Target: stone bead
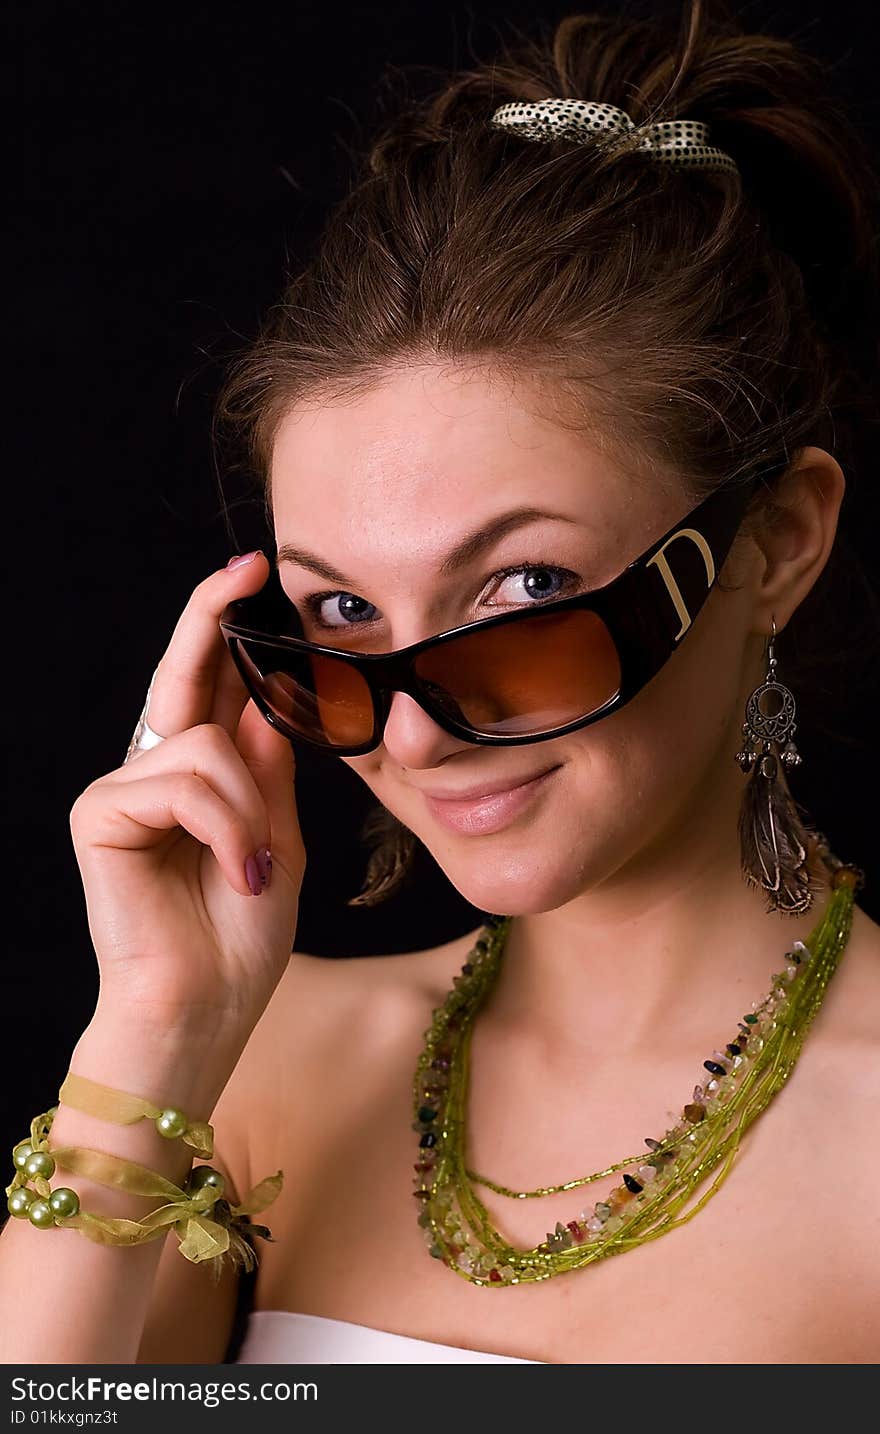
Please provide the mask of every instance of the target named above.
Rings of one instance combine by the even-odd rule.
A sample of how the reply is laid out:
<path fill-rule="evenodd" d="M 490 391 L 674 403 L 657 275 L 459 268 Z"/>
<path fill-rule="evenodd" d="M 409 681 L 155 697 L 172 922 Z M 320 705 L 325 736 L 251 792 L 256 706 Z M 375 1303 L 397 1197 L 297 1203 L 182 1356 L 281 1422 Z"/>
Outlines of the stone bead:
<path fill-rule="evenodd" d="M 637 1173 L 644 1183 L 648 1183 L 656 1179 L 657 1172 L 656 1168 L 647 1164 L 642 1164 L 637 1169 Z"/>
<path fill-rule="evenodd" d="M 65 1218 L 75 1216 L 79 1213 L 80 1207 L 79 1197 L 76 1191 L 68 1187 L 57 1187 L 51 1194 L 49 1198 L 49 1205 L 55 1217 Z"/>
<path fill-rule="evenodd" d="M 204 1188 L 209 1187 L 216 1189 L 218 1193 L 218 1198 L 223 1196 L 225 1189 L 225 1180 L 222 1174 L 209 1165 L 202 1165 L 192 1169 L 187 1181 L 187 1190 L 191 1193 L 195 1193 Z"/>
<path fill-rule="evenodd" d="M 727 1073 L 727 1069 L 726 1065 L 714 1060 L 706 1060 L 703 1063 L 705 1068 L 715 1075 L 723 1075 Z"/>
<path fill-rule="evenodd" d="M 642 1184 L 626 1171 L 623 1175 L 623 1180 L 626 1187 L 631 1193 L 636 1194 L 640 1192 L 643 1188 Z"/>
<path fill-rule="evenodd" d="M 47 1151 L 34 1151 L 26 1160 L 24 1166 L 24 1172 L 30 1178 L 41 1176 L 46 1179 L 50 1179 L 55 1170 L 55 1160 Z"/>
<path fill-rule="evenodd" d="M 607 1202 L 611 1207 L 615 1211 L 629 1202 L 632 1198 L 632 1193 L 629 1188 L 625 1187 L 617 1187 L 611 1191 L 608 1197 Z M 610 1219 L 606 1223 L 610 1224 Z"/>
<path fill-rule="evenodd" d="M 11 1215 L 17 1218 L 27 1218 L 30 1206 L 36 1197 L 34 1192 L 24 1187 L 18 1187 L 12 1191 L 7 1200 L 7 1207 Z"/>
<path fill-rule="evenodd" d="M 33 1152 L 33 1144 L 29 1141 L 24 1141 L 15 1146 L 13 1153 L 13 1162 L 17 1169 L 23 1170 L 26 1162 Z"/>
<path fill-rule="evenodd" d="M 163 1137 L 170 1139 L 178 1138 L 186 1130 L 188 1123 L 186 1115 L 180 1110 L 175 1108 L 167 1108 L 156 1119 L 155 1124 L 158 1131 Z"/>
<path fill-rule="evenodd" d="M 693 1123 L 697 1123 L 705 1118 L 705 1109 L 701 1104 L 695 1103 L 690 1103 L 684 1107 L 683 1113 L 687 1120 Z"/>
<path fill-rule="evenodd" d="M 420 1122 L 427 1123 L 436 1119 L 437 1111 L 433 1107 L 427 1106 L 421 1106 L 418 1111 L 418 1119 Z"/>
<path fill-rule="evenodd" d="M 27 1213 L 28 1218 L 34 1226 L 41 1229 L 53 1227 L 55 1222 L 53 1212 L 47 1200 L 40 1198 L 34 1200 L 30 1203 Z"/>

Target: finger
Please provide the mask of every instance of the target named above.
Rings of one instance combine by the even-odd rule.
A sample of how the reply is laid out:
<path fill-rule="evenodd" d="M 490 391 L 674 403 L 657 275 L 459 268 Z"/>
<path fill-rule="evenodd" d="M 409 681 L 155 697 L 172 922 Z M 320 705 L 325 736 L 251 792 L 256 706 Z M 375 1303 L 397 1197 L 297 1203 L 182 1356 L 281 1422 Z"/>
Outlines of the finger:
<path fill-rule="evenodd" d="M 260 796 L 267 815 L 271 834 L 270 848 L 274 862 L 280 864 L 293 879 L 301 880 L 305 861 L 305 852 L 295 793 L 295 758 L 292 743 L 270 725 L 253 701 L 249 701 L 242 714 L 236 736 L 236 746 Z"/>
<path fill-rule="evenodd" d="M 224 640 L 224 649 L 219 661 L 213 706 L 208 720 L 224 728 L 233 737 L 250 695 Z"/>
<path fill-rule="evenodd" d="M 247 695 L 230 656 L 219 625 L 220 616 L 229 600 L 254 594 L 265 584 L 270 568 L 266 555 L 259 551 L 249 563 L 216 571 L 196 586 L 179 619 L 154 675 L 147 717 L 150 727 L 165 738 L 200 724 L 219 719 L 232 737 Z"/>
<path fill-rule="evenodd" d="M 171 777 L 177 772 L 192 771 L 204 778 L 228 804 L 240 812 L 250 824 L 256 847 L 268 843 L 269 819 L 263 794 L 229 734 L 217 724 L 202 724 L 166 739 L 157 746 L 139 754 L 136 759 L 120 767 L 102 779 L 107 785 L 131 783 L 146 776 L 161 775 Z"/>
<path fill-rule="evenodd" d="M 212 851 L 230 887 L 243 896 L 255 895 L 248 880 L 246 865 L 264 839 L 256 842 L 249 821 L 217 792 L 205 777 L 191 770 L 148 775 L 132 783 L 100 783 L 86 789 L 71 809 L 70 826 L 75 847 L 102 848 L 131 851 L 147 851 L 161 844 L 175 828 L 182 829 Z"/>

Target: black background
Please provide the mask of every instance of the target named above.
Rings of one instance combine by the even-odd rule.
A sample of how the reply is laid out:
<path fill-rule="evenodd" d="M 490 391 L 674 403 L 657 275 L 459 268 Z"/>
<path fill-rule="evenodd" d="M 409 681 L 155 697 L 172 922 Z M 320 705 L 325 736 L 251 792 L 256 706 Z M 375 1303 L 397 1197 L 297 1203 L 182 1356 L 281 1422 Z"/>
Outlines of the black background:
<path fill-rule="evenodd" d="M 520 3 L 248 4 L 60 3 L 21 4 L 11 12 L 6 74 L 13 104 L 10 156 L 19 188 L 12 210 L 13 253 L 7 265 L 7 496 L 11 505 L 6 533 L 7 886 L 11 915 L 4 976 L 6 1089 L 13 1099 L 0 1132 L 11 1146 L 32 1114 L 53 1100 L 74 1042 L 93 1010 L 98 980 L 67 818 L 78 792 L 121 761 L 153 670 L 193 586 L 210 571 L 261 541 L 260 505 L 239 477 L 221 475 L 234 508 L 228 530 L 210 440 L 212 404 L 225 360 L 249 337 L 281 287 L 285 267 L 304 259 L 325 212 L 346 187 L 352 150 L 367 143 L 385 73 L 398 66 L 464 67 L 493 52 L 496 27 L 559 19 L 578 5 Z M 414 950 L 450 939 L 480 919 L 423 851 L 411 886 L 375 911 L 345 907 L 361 886 L 365 855 L 356 832 L 372 801 L 363 784 L 343 765 L 299 748 L 296 794 L 309 856 L 295 947 L 327 956 Z M 805 758 L 796 791 L 841 855 L 879 873 L 877 827 L 865 793 L 876 772 L 872 715 L 840 696 L 852 742 L 837 752 L 799 739 Z M 854 0 L 790 2 L 739 7 L 754 27 L 792 38 L 824 59 L 854 115 L 877 142 L 875 17 Z M 679 7 L 659 3 L 583 6 L 635 14 Z M 876 530 L 867 519 L 855 537 L 872 565 Z M 870 882 L 859 901 L 877 919 L 879 899 Z M 863 486 L 876 486 L 876 464 Z"/>

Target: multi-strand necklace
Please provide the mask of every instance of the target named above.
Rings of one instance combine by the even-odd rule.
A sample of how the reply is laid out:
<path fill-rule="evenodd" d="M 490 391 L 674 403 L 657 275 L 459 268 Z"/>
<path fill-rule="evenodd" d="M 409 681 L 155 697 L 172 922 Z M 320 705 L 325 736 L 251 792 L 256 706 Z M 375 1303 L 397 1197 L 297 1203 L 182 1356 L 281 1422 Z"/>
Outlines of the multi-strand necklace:
<path fill-rule="evenodd" d="M 443 1004 L 435 1009 L 414 1077 L 414 1128 L 419 1135 L 413 1194 L 420 1206 L 418 1218 L 431 1253 L 473 1284 L 499 1286 L 545 1279 L 638 1246 L 686 1222 L 702 1208 L 730 1172 L 742 1136 L 789 1076 L 850 934 L 855 891 L 864 879 L 860 870 L 830 857 L 830 894 L 824 913 L 806 941 L 794 941 L 766 996 L 743 1016 L 730 1040 L 704 1060 L 700 1079 L 676 1124 L 659 1139 L 645 1138 L 647 1150 L 585 1177 L 529 1191 L 516 1191 L 471 1170 L 466 1164 L 465 1129 L 470 1042 L 474 1019 L 497 979 L 511 917 L 490 914 Z M 515 1248 L 496 1228 L 473 1186 L 481 1185 L 514 1199 L 531 1199 L 573 1189 L 619 1172 L 623 1179 L 602 1198 L 553 1230 L 534 1248 Z M 691 1210 L 679 1213 L 712 1170 L 722 1162 L 720 1171 Z"/>

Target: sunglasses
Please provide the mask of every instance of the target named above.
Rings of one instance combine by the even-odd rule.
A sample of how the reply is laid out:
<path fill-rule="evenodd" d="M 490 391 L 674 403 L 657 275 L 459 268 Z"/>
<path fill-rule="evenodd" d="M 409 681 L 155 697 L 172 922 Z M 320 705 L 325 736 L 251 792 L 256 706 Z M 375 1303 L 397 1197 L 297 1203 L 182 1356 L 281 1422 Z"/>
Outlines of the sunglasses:
<path fill-rule="evenodd" d="M 406 692 L 444 731 L 473 744 L 514 745 L 544 741 L 580 729 L 621 709 L 658 673 L 691 628 L 729 552 L 757 479 L 713 492 L 604 587 L 465 624 L 391 652 L 369 654 L 342 650 L 305 640 L 298 611 L 284 591 L 276 565 L 259 593 L 228 603 L 219 624 L 245 686 L 266 720 L 283 735 L 339 756 L 364 755 L 380 745 L 394 692 Z"/>

